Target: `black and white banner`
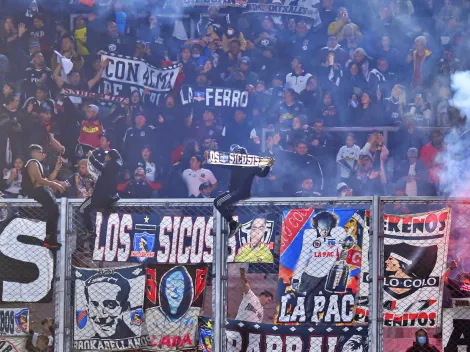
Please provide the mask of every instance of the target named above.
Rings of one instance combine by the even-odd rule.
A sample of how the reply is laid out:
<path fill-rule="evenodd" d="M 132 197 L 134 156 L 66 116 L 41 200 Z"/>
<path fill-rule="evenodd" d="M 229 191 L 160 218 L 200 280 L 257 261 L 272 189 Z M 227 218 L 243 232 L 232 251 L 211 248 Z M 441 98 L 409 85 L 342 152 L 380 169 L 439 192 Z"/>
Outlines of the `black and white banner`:
<path fill-rule="evenodd" d="M 230 7 L 238 7 L 245 8 L 248 1 L 249 0 L 182 0 L 184 8 L 185 7 L 190 7 L 207 6 Z M 168 0 L 171 1 L 175 1 L 173 0 Z"/>
<path fill-rule="evenodd" d="M 74 335 L 74 349 L 79 350 L 107 350 L 111 351 L 136 349 L 147 345 L 147 339 L 141 336 L 141 329 L 144 318 L 144 297 L 146 272 L 143 266 L 132 266 L 123 268 L 103 269 L 93 269 L 75 268 L 75 312 Z"/>
<path fill-rule="evenodd" d="M 461 307 L 462 308 L 443 309 L 443 322 L 442 326 L 443 342 L 443 352 L 451 352 L 470 351 L 470 307 L 465 308 Z"/>
<path fill-rule="evenodd" d="M 248 3 L 244 11 L 245 14 L 254 13 L 259 13 L 267 15 L 276 16 L 301 16 L 309 18 L 313 21 L 313 26 L 317 26 L 321 24 L 321 19 L 317 8 L 313 7 L 298 6 L 288 5 L 275 4 L 255 3 Z"/>
<path fill-rule="evenodd" d="M 102 61 L 108 60 L 108 64 L 103 72 L 101 81 L 103 89 L 103 94 L 110 94 L 115 96 L 128 97 L 131 91 L 137 90 L 142 97 L 145 89 L 150 89 L 149 98 L 156 106 L 164 95 L 173 89 L 179 70 L 179 66 L 175 65 L 168 68 L 157 68 L 142 60 L 126 56 L 115 54 L 105 54 L 100 57 Z"/>
<path fill-rule="evenodd" d="M 7 308 L 3 309 L 0 309 L 0 336 L 25 336 L 29 334 L 29 316 L 30 316 L 28 308 Z"/>
<path fill-rule="evenodd" d="M 93 253 L 93 260 L 97 261 L 118 262 L 134 262 L 141 263 L 145 262 L 165 264 L 190 264 L 213 263 L 213 246 L 214 232 L 213 217 L 203 216 L 173 216 L 169 215 L 161 217 L 157 214 L 125 214 L 115 213 L 105 216 L 99 211 L 96 217 L 96 235 Z M 229 254 L 227 258 L 227 262 L 241 262 L 274 263 L 273 255 L 275 232 L 275 214 L 264 214 L 248 213 L 235 218 L 243 224 L 236 236 L 231 236 L 228 242 Z"/>
<path fill-rule="evenodd" d="M 54 259 L 51 251 L 42 246 L 46 235 L 46 223 L 42 221 L 18 217 L 14 217 L 6 220 L 0 223 L 0 302 L 33 302 L 48 303 L 52 301 L 52 283 L 54 276 Z"/>
<path fill-rule="evenodd" d="M 180 95 L 182 104 L 185 105 L 194 103 L 208 107 L 213 107 L 220 108 L 218 107 L 233 108 L 246 108 L 248 105 L 249 95 L 248 91 L 244 91 L 230 88 L 214 87 L 194 87 L 187 85 L 183 85 L 180 91 Z"/>
<path fill-rule="evenodd" d="M 261 167 L 272 166 L 275 160 L 271 157 L 265 157 L 261 156 L 244 154 L 224 152 L 218 151 L 209 151 L 207 159 L 208 164 L 219 165 L 233 166 L 256 167 Z"/>
<path fill-rule="evenodd" d="M 102 94 L 83 90 L 75 89 L 64 88 L 60 91 L 60 95 L 65 96 L 71 96 L 78 97 L 95 100 L 118 104 L 129 104 L 129 97 L 116 96 L 109 94 Z"/>
<path fill-rule="evenodd" d="M 283 326 L 268 324 L 251 323 L 234 320 L 229 320 L 226 328 L 227 348 L 226 352 L 270 352 L 285 351 L 308 352 L 328 352 L 332 351 L 339 352 L 368 351 L 368 330 L 367 326 L 319 326 L 312 327 L 304 326 Z"/>
<path fill-rule="evenodd" d="M 385 239 L 384 250 L 384 296 L 383 301 L 384 313 L 383 320 L 385 326 L 418 327 L 434 327 L 438 324 L 442 303 L 443 290 L 440 281 L 447 267 L 447 254 L 451 222 L 450 209 L 446 208 L 432 212 L 416 214 L 399 215 L 384 215 L 384 235 Z"/>
<path fill-rule="evenodd" d="M 22 352 L 27 351 L 26 347 L 27 337 L 10 336 L 6 337 L 4 336 L 0 336 L 0 352 Z"/>
<path fill-rule="evenodd" d="M 145 319 L 142 329 L 142 334 L 150 342 L 146 349 L 154 351 L 171 351 L 193 349 L 197 346 L 198 321 L 202 308 L 208 268 L 205 264 L 194 266 L 177 266 L 153 264 L 148 264 L 147 270 L 145 309 Z"/>

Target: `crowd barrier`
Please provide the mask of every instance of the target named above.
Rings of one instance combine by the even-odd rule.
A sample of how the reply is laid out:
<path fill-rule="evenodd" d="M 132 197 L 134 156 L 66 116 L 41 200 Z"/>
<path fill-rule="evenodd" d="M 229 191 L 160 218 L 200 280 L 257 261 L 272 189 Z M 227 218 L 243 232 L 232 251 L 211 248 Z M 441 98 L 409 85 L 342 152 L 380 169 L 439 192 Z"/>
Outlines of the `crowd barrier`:
<path fill-rule="evenodd" d="M 212 338 L 212 351 L 404 351 L 414 343 L 416 332 L 422 328 L 427 330 L 430 343 L 443 351 L 456 351 L 470 345 L 470 286 L 464 274 L 470 264 L 468 227 L 470 220 L 470 200 L 429 197 L 404 198 L 390 197 L 357 197 L 353 198 L 305 198 L 250 199 L 239 204 L 235 213 L 242 225 L 240 231 L 226 243 L 225 225 L 214 210 L 211 200 L 165 199 L 123 200 L 111 214 L 98 213 L 96 223 L 100 230 L 87 243 L 82 215 L 79 211 L 81 200 L 60 198 L 60 224 L 59 239 L 64 245 L 55 256 L 39 245 L 45 233 L 42 209 L 35 202 L 28 200 L 1 200 L 0 269 L 0 350 L 9 344 L 21 351 L 30 329 L 42 333 L 44 319 L 54 318 L 55 351 L 146 349 L 160 351 L 183 350 L 196 351 Z M 250 289 L 259 299 L 251 300 L 241 277 L 243 270 Z M 468 291 L 467 297 L 455 297 L 455 284 Z M 457 265 L 445 284 L 443 278 L 454 259 Z M 211 317 L 211 323 L 198 326 L 198 316 Z M 272 302 L 266 301 L 266 291 L 272 294 Z"/>

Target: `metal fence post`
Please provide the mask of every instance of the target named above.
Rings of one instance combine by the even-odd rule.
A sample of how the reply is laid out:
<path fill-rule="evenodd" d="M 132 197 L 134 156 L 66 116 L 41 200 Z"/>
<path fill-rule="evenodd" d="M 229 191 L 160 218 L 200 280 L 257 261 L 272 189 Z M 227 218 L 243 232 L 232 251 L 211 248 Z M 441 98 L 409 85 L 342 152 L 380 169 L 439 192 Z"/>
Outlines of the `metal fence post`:
<path fill-rule="evenodd" d="M 224 261 L 225 259 L 223 255 L 224 251 L 223 249 L 224 245 L 224 237 L 222 230 L 223 221 L 219 212 L 214 207 L 215 235 L 214 261 L 213 268 L 215 271 L 214 279 L 212 283 L 214 296 L 213 301 L 215 305 L 213 308 L 213 327 L 214 325 L 213 334 L 214 334 L 213 343 L 214 351 L 221 352 L 223 347 L 224 333 L 223 334 L 225 321 L 224 316 L 224 306 L 223 273 Z"/>
<path fill-rule="evenodd" d="M 371 346 L 370 351 L 381 351 L 380 340 L 380 327 L 378 322 L 379 312 L 379 289 L 378 280 L 380 267 L 379 264 L 379 256 L 380 252 L 379 239 L 380 224 L 381 222 L 379 205 L 380 207 L 380 197 L 374 195 L 372 206 L 372 215 L 373 229 L 371 241 L 372 254 L 371 267 L 372 288 L 371 303 L 371 318 L 370 322 L 371 326 Z"/>
<path fill-rule="evenodd" d="M 67 248 L 66 241 L 67 235 L 66 237 L 67 230 L 66 226 L 67 222 L 67 213 L 68 201 L 66 197 L 62 197 L 60 201 L 60 206 L 59 241 L 62 245 L 57 257 L 56 264 L 56 278 L 58 279 L 56 282 L 56 295 L 57 299 L 55 317 L 57 328 L 55 337 L 56 343 L 57 351 L 66 351 L 65 344 L 66 317 L 65 313 L 67 301 L 66 300 L 66 273 L 67 257 L 66 252 Z"/>

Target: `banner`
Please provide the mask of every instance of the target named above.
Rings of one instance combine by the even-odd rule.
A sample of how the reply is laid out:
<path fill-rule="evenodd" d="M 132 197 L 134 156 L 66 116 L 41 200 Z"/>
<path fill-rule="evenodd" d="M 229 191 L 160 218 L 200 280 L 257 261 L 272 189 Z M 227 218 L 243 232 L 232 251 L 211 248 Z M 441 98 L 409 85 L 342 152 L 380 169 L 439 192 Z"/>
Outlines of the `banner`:
<path fill-rule="evenodd" d="M 365 224 L 356 220 L 365 217 L 365 210 L 343 209 L 296 209 L 284 211 L 282 227 L 280 255 L 277 313 L 274 323 L 289 325 L 303 324 L 307 325 L 325 323 L 331 325 L 349 323 L 353 322 L 357 294 L 360 286 L 362 248 L 364 233 L 368 234 Z"/>
<path fill-rule="evenodd" d="M 207 159 L 208 164 L 219 165 L 233 166 L 256 167 L 261 167 L 272 166 L 274 163 L 274 159 L 270 157 L 266 157 L 254 155 L 242 154 L 225 152 L 215 151 L 209 151 Z"/>
<path fill-rule="evenodd" d="M 370 210 L 366 210 L 363 212 L 357 212 L 351 219 L 352 224 L 357 223 L 358 226 L 363 228 L 362 255 L 361 258 L 361 278 L 359 286 L 359 297 L 357 298 L 357 302 L 355 318 L 355 322 L 362 323 L 367 323 L 369 320 L 369 298 L 371 294 L 370 287 L 371 279 L 369 275 L 369 256 L 371 255 L 370 250 Z"/>
<path fill-rule="evenodd" d="M 466 351 L 470 350 L 470 308 L 465 308 L 461 308 L 443 309 L 443 322 L 442 326 L 443 342 L 443 352 L 453 352 Z"/>
<path fill-rule="evenodd" d="M 162 96 L 172 90 L 179 72 L 179 66 L 175 65 L 167 68 L 157 68 L 140 59 L 119 55 L 106 53 L 100 57 L 102 61 L 108 60 L 108 64 L 103 72 L 101 81 L 104 91 L 101 93 L 124 97 L 128 97 L 131 91 L 138 90 L 142 97 L 145 89 L 150 89 L 149 97 L 150 101 L 156 105 L 158 105 Z"/>
<path fill-rule="evenodd" d="M 142 333 L 149 343 L 147 349 L 154 351 L 168 351 L 194 349 L 198 344 L 197 334 L 198 330 L 198 320 L 203 304 L 203 294 L 205 289 L 208 265 L 190 266 L 173 266 L 148 264 L 147 273 L 145 303 L 145 319 L 142 329 Z"/>
<path fill-rule="evenodd" d="M 165 216 L 161 217 L 157 214 L 123 214 L 113 213 L 107 216 L 98 211 L 96 218 L 96 228 L 97 234 L 93 251 L 93 260 L 97 261 L 120 262 L 135 262 L 140 263 L 147 262 L 165 264 L 189 264 L 212 263 L 213 259 L 213 240 L 214 234 L 213 217 L 203 216 Z M 239 232 L 228 240 L 229 253 L 228 262 L 242 262 L 273 263 L 273 259 L 275 220 L 275 214 L 257 214 L 253 213 L 236 217 L 243 225 Z"/>
<path fill-rule="evenodd" d="M 72 96 L 102 101 L 114 103 L 119 104 L 129 104 L 129 97 L 125 97 L 115 96 L 108 94 L 102 94 L 83 90 L 75 89 L 64 88 L 60 91 L 60 95 L 65 96 Z"/>
<path fill-rule="evenodd" d="M 22 352 L 27 351 L 26 347 L 27 337 L 20 337 L 16 336 L 12 337 L 8 337 L 0 336 L 0 352 Z"/>
<path fill-rule="evenodd" d="M 249 95 L 248 91 L 242 91 L 237 89 L 217 87 L 192 87 L 188 85 L 183 85 L 180 91 L 180 95 L 182 104 L 185 105 L 193 103 L 200 104 L 207 107 L 222 108 L 220 107 L 233 108 L 244 108 L 248 106 Z"/>
<path fill-rule="evenodd" d="M 6 308 L 4 309 L 0 309 L 0 336 L 24 336 L 29 334 L 29 308 Z"/>
<path fill-rule="evenodd" d="M 270 352 L 285 351 L 308 352 L 328 352 L 332 351 L 339 352 L 368 351 L 368 330 L 366 326 L 318 326 L 314 327 L 300 326 L 283 326 L 267 324 L 251 323 L 233 320 L 229 320 L 226 327 L 227 351 L 248 352 Z"/>
<path fill-rule="evenodd" d="M 206 317 L 200 317 L 199 322 L 199 343 L 197 351 L 202 352 L 213 352 L 212 348 L 213 344 L 213 339 L 212 322 L 210 318 Z"/>
<path fill-rule="evenodd" d="M 143 307 L 144 303 L 145 271 L 142 265 L 129 267 L 106 269 L 91 269 L 75 268 L 75 304 L 74 349 L 81 350 L 107 350 L 111 351 L 136 349 L 147 345 L 147 340 L 141 336 L 141 328 L 144 318 Z"/>
<path fill-rule="evenodd" d="M 321 19 L 317 8 L 311 7 L 297 6 L 276 4 L 254 3 L 248 3 L 244 11 L 244 14 L 257 13 L 261 13 L 265 15 L 278 16 L 301 16 L 309 18 L 313 20 L 313 27 L 317 26 L 321 24 Z"/>
<path fill-rule="evenodd" d="M 52 281 L 54 277 L 54 259 L 51 251 L 42 245 L 46 235 L 46 223 L 42 221 L 17 217 L 13 217 L 3 221 L 0 224 L 0 302 L 24 302 L 29 303 L 33 302 L 44 303 L 48 303 L 52 302 Z"/>
<path fill-rule="evenodd" d="M 229 7 L 238 7 L 245 8 L 248 0 L 183 0 L 183 6 L 186 7 L 208 6 Z M 175 0 L 171 0 L 169 1 L 173 1 Z"/>
<path fill-rule="evenodd" d="M 441 283 L 441 279 L 447 267 L 447 252 L 451 222 L 450 209 L 446 208 L 427 213 L 400 215 L 384 215 L 384 292 L 383 304 L 384 310 L 384 326 L 416 327 L 435 327 L 439 321 L 439 313 L 441 309 L 443 292 Z"/>

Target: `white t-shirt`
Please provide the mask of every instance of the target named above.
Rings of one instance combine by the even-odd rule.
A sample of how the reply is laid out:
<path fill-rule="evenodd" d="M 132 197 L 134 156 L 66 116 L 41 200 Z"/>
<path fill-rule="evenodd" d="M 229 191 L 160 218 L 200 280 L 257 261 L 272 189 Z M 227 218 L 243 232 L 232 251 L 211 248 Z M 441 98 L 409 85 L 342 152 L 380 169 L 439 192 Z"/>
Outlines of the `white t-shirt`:
<path fill-rule="evenodd" d="M 5 192 L 7 192 L 13 194 L 19 194 L 21 190 L 22 176 L 23 175 L 19 174 L 17 179 L 13 181 L 10 185 L 5 188 Z M 10 176 L 11 172 L 11 170 L 8 170 L 4 175 L 4 180 L 8 180 Z"/>
<path fill-rule="evenodd" d="M 337 155 L 336 161 L 339 161 L 343 159 L 352 169 L 354 166 L 355 161 L 358 160 L 360 151 L 360 147 L 356 145 L 353 145 L 350 149 L 347 145 L 343 145 L 340 149 Z M 350 176 L 350 172 L 346 169 L 343 167 L 339 165 L 340 173 L 341 177 L 343 178 L 347 178 Z"/>
<path fill-rule="evenodd" d="M 146 174 L 146 179 L 151 182 L 155 182 L 156 170 L 156 168 L 155 163 L 152 163 L 146 162 L 145 168 Z"/>
<path fill-rule="evenodd" d="M 192 195 L 196 197 L 200 194 L 199 188 L 201 184 L 206 183 L 206 182 L 212 185 L 217 184 L 217 180 L 211 171 L 207 169 L 202 168 L 194 172 L 192 169 L 187 169 L 183 172 L 182 177 L 188 188 L 188 196 Z"/>
<path fill-rule="evenodd" d="M 251 289 L 247 293 L 243 295 L 243 299 L 238 309 L 237 315 L 235 319 L 244 321 L 261 323 L 263 319 L 264 309 L 259 300 L 259 296 L 258 298 Z"/>

